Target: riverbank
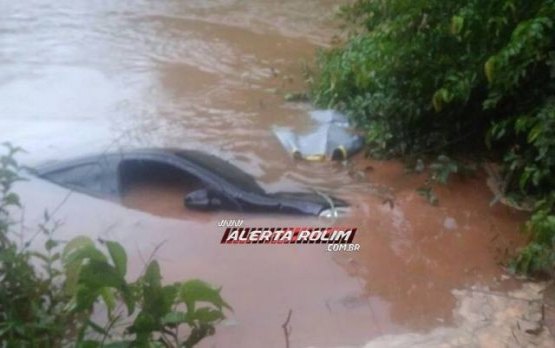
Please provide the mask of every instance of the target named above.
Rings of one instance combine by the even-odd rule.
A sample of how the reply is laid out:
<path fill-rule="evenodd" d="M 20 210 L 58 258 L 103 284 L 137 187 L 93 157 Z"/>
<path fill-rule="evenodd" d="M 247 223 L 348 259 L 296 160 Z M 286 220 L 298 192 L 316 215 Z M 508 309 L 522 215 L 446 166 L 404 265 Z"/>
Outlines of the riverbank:
<path fill-rule="evenodd" d="M 493 292 L 486 288 L 477 287 L 464 290 L 454 290 L 453 294 L 457 299 L 457 305 L 454 311 L 455 321 L 453 327 L 441 327 L 424 334 L 387 335 L 368 342 L 364 348 L 438 347 L 486 347 L 491 348 L 500 347 L 539 347 L 546 348 L 555 346 L 555 340 L 552 333 L 546 323 L 547 304 L 544 295 L 547 283 L 524 283 L 521 289 L 505 293 Z"/>
<path fill-rule="evenodd" d="M 323 224 L 320 220 L 286 216 L 192 212 L 182 208 L 183 192 L 168 183 L 151 183 L 136 187 L 120 202 L 110 202 L 75 193 L 35 178 L 15 186 L 25 208 L 25 236 L 32 237 L 35 224 L 41 221 L 45 209 L 56 210 L 56 217 L 64 222 L 56 234 L 61 241 L 80 235 L 118 241 L 127 249 L 131 279 L 143 269 L 144 260 L 159 244 L 156 254 L 167 282 L 198 277 L 222 288 L 222 295 L 235 309 L 201 347 L 283 347 L 284 339 L 281 327 L 291 308 L 292 346 L 360 346 L 380 336 L 426 331 L 456 325 L 453 311 L 458 302 L 453 290 L 477 286 L 504 293 L 518 289 L 522 281 L 505 277 L 505 263 L 523 242 L 520 228 L 527 217 L 502 205 L 490 206 L 491 194 L 483 177 L 471 177 L 437 189 L 439 206 L 431 206 L 416 191 L 425 179 L 424 174 L 407 174 L 400 161 L 372 161 L 356 156 L 352 168 L 335 162 L 312 163 L 295 161 L 281 148 L 270 129 L 277 124 L 301 132 L 310 126 L 309 105 L 283 101 L 285 92 L 305 89 L 302 61 L 308 61 L 333 38 L 336 1 L 291 1 L 284 4 L 265 1 L 121 1 L 97 5 L 75 0 L 54 3 L 14 2 L 1 14 L 0 31 L 5 44 L 0 53 L 0 105 L 0 137 L 28 150 L 20 159 L 27 166 L 88 154 L 137 147 L 175 147 L 202 150 L 226 159 L 248 172 L 268 191 L 314 189 L 346 199 L 352 206 L 352 214 L 335 223 L 356 227 L 360 252 L 331 253 L 318 245 L 279 246 L 265 245 L 221 245 L 222 228 L 217 225 L 222 219 L 240 219 L 250 226 L 310 226 Z"/>

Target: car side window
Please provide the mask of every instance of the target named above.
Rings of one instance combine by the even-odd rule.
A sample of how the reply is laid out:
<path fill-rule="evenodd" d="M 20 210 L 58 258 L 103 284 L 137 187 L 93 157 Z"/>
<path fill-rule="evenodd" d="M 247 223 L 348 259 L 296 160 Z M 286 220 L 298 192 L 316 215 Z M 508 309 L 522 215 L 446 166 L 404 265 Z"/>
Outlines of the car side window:
<path fill-rule="evenodd" d="M 88 163 L 86 164 L 82 164 L 55 172 L 48 175 L 49 179 L 64 186 L 84 189 L 88 191 L 100 193 L 103 191 L 103 180 L 105 176 L 103 173 L 103 167 L 97 163 Z"/>

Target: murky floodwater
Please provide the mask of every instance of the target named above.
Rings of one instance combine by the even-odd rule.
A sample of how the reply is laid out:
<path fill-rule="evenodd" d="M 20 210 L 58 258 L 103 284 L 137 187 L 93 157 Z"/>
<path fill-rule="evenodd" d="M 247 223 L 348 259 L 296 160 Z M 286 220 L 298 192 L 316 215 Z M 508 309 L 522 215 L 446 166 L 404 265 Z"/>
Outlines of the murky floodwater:
<path fill-rule="evenodd" d="M 37 179 L 18 186 L 25 203 L 26 226 L 32 228 L 45 208 L 57 211 L 56 216 L 65 222 L 58 233 L 64 239 L 80 234 L 116 239 L 128 247 L 135 275 L 154 248 L 162 243 L 157 255 L 168 281 L 198 276 L 223 287 L 223 294 L 235 309 L 204 347 L 284 347 L 281 326 L 289 309 L 293 309 L 291 341 L 294 347 L 312 346 L 358 345 L 383 334 L 429 329 L 449 322 L 455 301 L 451 290 L 479 284 L 501 289 L 512 287 L 513 280 L 503 280 L 501 263 L 520 241 L 518 231 L 524 216 L 501 206 L 489 207 L 491 196 L 481 176 L 438 189 L 440 207 L 428 206 L 415 192 L 425 178 L 406 175 L 398 163 L 370 163 L 358 157 L 354 169 L 328 163 L 297 163 L 287 156 L 271 133 L 271 125 L 286 125 L 301 130 L 309 125 L 308 105 L 283 102 L 284 93 L 303 89 L 303 61 L 311 61 L 317 48 L 329 42 L 335 31 L 332 15 L 338 1 L 321 0 L 264 1 L 260 0 L 90 1 L 0 1 L 0 141 L 9 140 L 29 151 L 20 158 L 29 165 L 95 152 L 142 146 L 170 146 L 205 150 L 229 160 L 251 173 L 269 190 L 314 187 L 347 199 L 353 206 L 353 214 L 339 223 L 359 227 L 360 253 L 328 253 L 320 246 L 220 246 L 221 230 L 216 225 L 221 218 L 245 218 L 247 225 L 320 225 L 316 219 L 219 213 L 213 214 L 183 211 L 181 183 L 141 184 L 130 190 L 122 205 L 76 194 Z"/>

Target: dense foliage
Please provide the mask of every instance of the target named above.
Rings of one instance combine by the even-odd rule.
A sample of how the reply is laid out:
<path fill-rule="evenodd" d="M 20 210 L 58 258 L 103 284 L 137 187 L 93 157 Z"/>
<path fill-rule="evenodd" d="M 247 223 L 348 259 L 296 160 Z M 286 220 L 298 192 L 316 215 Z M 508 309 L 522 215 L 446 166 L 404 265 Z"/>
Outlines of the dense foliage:
<path fill-rule="evenodd" d="M 119 243 L 111 241 L 99 241 L 101 248 L 86 236 L 77 237 L 67 243 L 62 243 L 54 238 L 56 224 L 47 213 L 35 236 L 44 239 L 44 251 L 30 247 L 30 240 L 25 240 L 23 235 L 18 235 L 19 228 L 10 217 L 20 206 L 19 198 L 12 190 L 13 183 L 23 179 L 18 175 L 19 167 L 12 157 L 19 149 L 9 148 L 9 154 L 0 158 L 0 347 L 76 347 L 85 348 L 108 347 L 192 347 L 205 337 L 214 334 L 216 323 L 224 318 L 223 309 L 229 307 L 221 297 L 219 290 L 200 280 L 192 280 L 163 285 L 159 265 L 155 260 L 149 260 L 142 275 L 132 283 L 127 281 L 127 254 Z"/>
<path fill-rule="evenodd" d="M 348 113 L 366 132 L 370 151 L 374 156 L 417 156 L 475 154 L 486 155 L 503 163 L 504 194 L 515 202 L 525 198 L 536 202 L 535 213 L 529 224 L 532 242 L 517 260 L 516 267 L 522 271 L 552 271 L 555 260 L 554 245 L 555 237 L 555 0 L 476 0 L 464 1 L 442 0 L 359 0 L 343 9 L 342 14 L 352 31 L 345 45 L 323 52 L 318 61 L 318 71 L 311 79 L 311 96 L 317 105 L 338 108 Z"/>

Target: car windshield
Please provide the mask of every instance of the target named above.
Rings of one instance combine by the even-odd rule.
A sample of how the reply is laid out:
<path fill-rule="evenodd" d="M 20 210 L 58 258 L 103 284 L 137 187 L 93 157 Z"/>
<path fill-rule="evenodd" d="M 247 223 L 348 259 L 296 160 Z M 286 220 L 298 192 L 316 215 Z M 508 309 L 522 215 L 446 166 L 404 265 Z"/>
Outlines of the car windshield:
<path fill-rule="evenodd" d="M 196 151 L 187 151 L 185 150 L 176 152 L 176 155 L 189 161 L 203 168 L 212 172 L 220 178 L 233 185 L 237 188 L 241 188 L 253 193 L 266 193 L 259 185 L 254 178 L 237 167 L 226 161 L 214 156 Z"/>

